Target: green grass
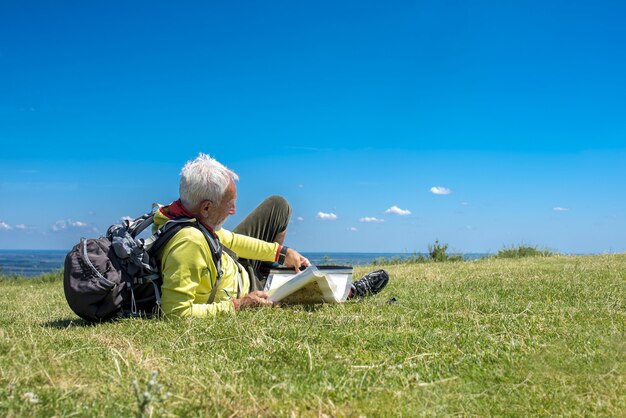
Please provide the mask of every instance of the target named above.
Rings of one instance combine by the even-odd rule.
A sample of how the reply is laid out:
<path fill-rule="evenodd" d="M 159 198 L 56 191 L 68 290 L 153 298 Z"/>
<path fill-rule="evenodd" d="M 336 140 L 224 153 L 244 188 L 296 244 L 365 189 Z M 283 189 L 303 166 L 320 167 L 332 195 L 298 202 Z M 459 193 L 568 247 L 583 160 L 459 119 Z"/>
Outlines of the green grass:
<path fill-rule="evenodd" d="M 624 416 L 626 412 L 626 254 L 585 257 L 552 257 L 478 260 L 473 262 L 388 265 L 391 281 L 383 293 L 362 301 L 333 306 L 260 309 L 211 319 L 186 321 L 128 320 L 92 326 L 80 321 L 65 304 L 61 282 L 52 275 L 42 279 L 0 279 L 0 416 L 131 416 L 141 414 L 159 416 L 524 416 L 572 415 L 579 416 Z M 398 303 L 386 303 L 393 296 Z"/>

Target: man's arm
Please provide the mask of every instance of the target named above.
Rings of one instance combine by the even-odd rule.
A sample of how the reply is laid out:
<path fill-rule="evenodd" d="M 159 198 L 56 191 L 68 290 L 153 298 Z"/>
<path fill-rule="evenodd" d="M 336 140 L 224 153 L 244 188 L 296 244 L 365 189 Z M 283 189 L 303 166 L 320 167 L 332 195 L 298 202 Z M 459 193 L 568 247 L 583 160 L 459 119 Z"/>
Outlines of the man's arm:
<path fill-rule="evenodd" d="M 263 261 L 278 262 L 288 267 L 293 267 L 296 271 L 302 266 L 306 267 L 310 265 L 309 260 L 304 257 L 295 250 L 291 248 L 285 247 L 277 243 L 271 243 L 255 238 L 244 235 L 231 232 L 222 228 L 217 233 L 222 244 L 234 251 L 239 257 L 243 258 Z M 283 253 L 281 258 L 281 249 Z"/>
<path fill-rule="evenodd" d="M 271 243 L 255 238 L 244 235 L 231 232 L 222 228 L 217 233 L 221 243 L 228 248 L 235 252 L 241 258 L 265 261 L 277 261 L 279 251 L 281 246 L 277 243 Z"/>

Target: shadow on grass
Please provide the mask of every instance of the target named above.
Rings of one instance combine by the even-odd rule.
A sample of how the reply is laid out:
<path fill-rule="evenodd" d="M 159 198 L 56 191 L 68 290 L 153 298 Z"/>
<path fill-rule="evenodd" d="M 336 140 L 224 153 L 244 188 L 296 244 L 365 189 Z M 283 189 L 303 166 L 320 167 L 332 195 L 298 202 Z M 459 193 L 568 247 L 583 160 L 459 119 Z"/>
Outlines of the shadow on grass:
<path fill-rule="evenodd" d="M 315 312 L 323 308 L 324 304 L 319 303 L 321 304 L 304 305 L 298 304 L 280 304 L 279 306 L 281 309 L 301 311 L 311 312 Z"/>
<path fill-rule="evenodd" d="M 56 319 L 58 320 L 48 321 L 42 324 L 42 327 L 47 328 L 62 329 L 66 329 L 72 327 L 87 327 L 96 326 L 98 323 L 94 323 L 81 319 Z"/>

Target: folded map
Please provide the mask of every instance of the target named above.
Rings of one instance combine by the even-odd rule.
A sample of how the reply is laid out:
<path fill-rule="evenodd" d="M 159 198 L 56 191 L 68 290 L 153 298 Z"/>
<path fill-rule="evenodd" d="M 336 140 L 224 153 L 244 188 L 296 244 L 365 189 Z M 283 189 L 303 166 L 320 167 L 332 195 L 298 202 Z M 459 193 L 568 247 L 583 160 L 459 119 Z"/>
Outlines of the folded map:
<path fill-rule="evenodd" d="M 311 265 L 297 274 L 293 269 L 281 268 L 271 270 L 264 290 L 269 293 L 269 299 L 274 302 L 280 302 L 284 304 L 307 304 L 330 303 L 343 303 L 349 295 L 352 279 L 353 268 L 348 266 L 315 266 Z"/>

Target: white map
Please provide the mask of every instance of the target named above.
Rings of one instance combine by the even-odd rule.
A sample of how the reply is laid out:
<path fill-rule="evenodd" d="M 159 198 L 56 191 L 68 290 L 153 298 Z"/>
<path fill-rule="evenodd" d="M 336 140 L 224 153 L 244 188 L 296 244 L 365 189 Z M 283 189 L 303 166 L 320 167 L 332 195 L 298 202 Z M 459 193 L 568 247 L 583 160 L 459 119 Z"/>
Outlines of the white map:
<path fill-rule="evenodd" d="M 353 267 L 336 267 L 322 266 L 318 268 L 312 265 L 297 274 L 293 271 L 284 269 L 271 271 L 264 290 L 270 294 L 269 299 L 274 302 L 280 302 L 284 304 L 306 304 L 329 303 L 343 303 L 349 295 L 352 279 Z"/>

